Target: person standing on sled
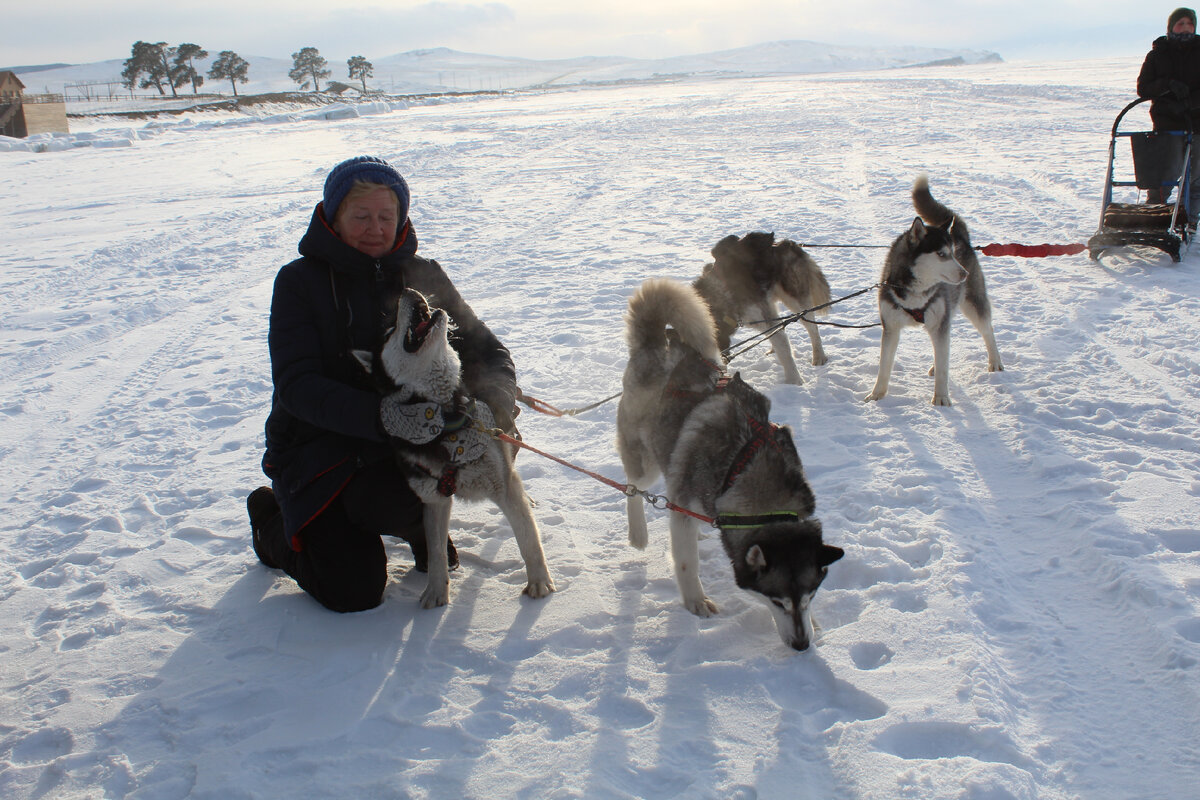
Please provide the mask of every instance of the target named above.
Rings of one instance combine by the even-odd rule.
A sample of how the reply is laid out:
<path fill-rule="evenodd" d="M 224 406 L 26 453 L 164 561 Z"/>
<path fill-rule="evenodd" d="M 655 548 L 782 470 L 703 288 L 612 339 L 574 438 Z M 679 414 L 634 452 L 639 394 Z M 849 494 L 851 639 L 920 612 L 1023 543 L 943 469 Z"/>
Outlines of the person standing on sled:
<path fill-rule="evenodd" d="M 390 437 L 404 438 L 405 427 L 398 411 L 399 393 L 383 397 L 374 390 L 352 350 L 375 351 L 394 315 L 396 297 L 406 286 L 418 290 L 449 315 L 454 327 L 453 344 L 462 361 L 465 384 L 473 397 L 488 404 L 499 427 L 512 433 L 516 398 L 515 369 L 509 352 L 468 306 L 438 263 L 416 255 L 417 238 L 408 216 L 410 193 L 404 178 L 383 159 L 363 155 L 337 164 L 326 178 L 324 193 L 298 246 L 301 257 L 282 267 L 275 280 L 270 315 L 269 348 L 274 389 L 262 465 L 273 486 L 256 489 L 247 499 L 255 553 L 265 566 L 285 570 L 308 594 L 333 611 L 352 612 L 378 606 L 387 580 L 387 560 L 381 535 L 397 536 L 409 541 L 418 570 L 425 571 L 427 556 L 421 504 L 394 460 Z M 452 568 L 458 562 L 452 543 L 449 554 Z"/>
<path fill-rule="evenodd" d="M 1196 14 L 1191 8 L 1177 8 L 1169 15 L 1166 35 L 1156 39 L 1145 59 L 1137 80 L 1138 97 L 1151 99 L 1150 114 L 1155 131 L 1191 131 L 1200 135 L 1200 40 L 1196 36 Z M 1200 211 L 1200 139 L 1194 139 L 1192 145 L 1188 194 L 1190 210 L 1189 225 L 1195 227 Z M 1148 203 L 1166 203 L 1169 191 L 1149 189 L 1147 195 Z"/>

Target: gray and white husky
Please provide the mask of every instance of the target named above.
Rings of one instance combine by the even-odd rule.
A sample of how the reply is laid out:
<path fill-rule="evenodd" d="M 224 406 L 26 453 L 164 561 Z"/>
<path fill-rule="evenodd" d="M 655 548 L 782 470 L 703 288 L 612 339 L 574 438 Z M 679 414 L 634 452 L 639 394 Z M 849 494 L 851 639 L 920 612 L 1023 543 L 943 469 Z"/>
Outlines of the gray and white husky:
<path fill-rule="evenodd" d="M 722 239 L 710 250 L 715 261 L 705 266 L 701 275 L 693 284 L 709 307 L 717 327 L 718 345 L 723 350 L 729 348 L 733 333 L 744 324 L 764 332 L 772 326 L 780 302 L 796 313 L 828 303 L 831 297 L 827 279 L 811 256 L 796 242 L 786 239 L 776 241 L 773 233 L 751 232 L 742 237 L 731 235 Z M 768 338 L 783 372 L 785 382 L 798 385 L 802 382 L 785 329 L 781 328 Z M 814 367 L 827 363 L 817 325 L 806 319 L 801 319 L 810 339 Z M 828 314 L 827 308 L 815 313 Z"/>
<path fill-rule="evenodd" d="M 892 243 L 884 264 L 878 298 L 882 330 L 879 368 L 874 388 L 864 399 L 870 402 L 886 396 L 901 329 L 915 325 L 923 326 L 932 340 L 935 361 L 929 373 L 934 377 L 933 405 L 951 406 L 948 384 L 950 325 L 955 308 L 959 308 L 983 337 L 987 349 L 989 373 L 1003 369 L 991 322 L 991 309 L 986 292 L 984 277 L 965 223 L 958 215 L 935 200 L 930 193 L 927 176 L 917 177 L 912 190 L 912 202 L 918 214 L 910 228 Z"/>
<path fill-rule="evenodd" d="M 782 641 L 797 650 L 808 649 L 813 637 L 808 608 L 831 563 L 844 556 L 843 550 L 823 543 L 820 521 L 812 517 L 815 503 L 789 430 L 769 423 L 769 400 L 735 376 L 724 381 L 714 322 L 705 304 L 693 287 L 662 278 L 645 281 L 630 300 L 626 321 L 630 353 L 617 414 L 617 444 L 628 481 L 643 490 L 664 473 L 667 497 L 676 505 L 715 519 L 738 586 L 767 601 Z M 686 609 L 705 618 L 719 609 L 705 594 L 699 577 L 698 520 L 672 510 L 669 523 L 676 579 Z M 626 501 L 630 544 L 642 550 L 648 537 L 642 497 L 634 495 Z"/>
<path fill-rule="evenodd" d="M 413 437 L 426 443 L 415 445 L 393 439 L 397 459 L 406 469 L 409 484 L 424 504 L 424 523 L 428 553 L 428 582 L 420 601 L 423 609 L 446 605 L 450 596 L 447 545 L 453 497 L 471 500 L 486 498 L 496 502 L 511 526 L 528 573 L 524 594 L 537 599 L 554 591 L 531 504 L 513 464 L 514 448 L 471 426 L 447 432 L 445 421 L 464 408 L 487 429 L 495 425 L 490 409 L 483 402 L 469 404 L 460 378 L 461 362 L 448 340 L 449 317 L 442 309 L 430 308 L 423 294 L 406 288 L 397 300 L 395 325 L 385 337 L 377 353 L 354 352 L 356 357 L 373 376 L 378 387 L 386 393 L 403 389 L 409 396 L 403 400 L 412 413 L 414 429 L 427 432 Z"/>

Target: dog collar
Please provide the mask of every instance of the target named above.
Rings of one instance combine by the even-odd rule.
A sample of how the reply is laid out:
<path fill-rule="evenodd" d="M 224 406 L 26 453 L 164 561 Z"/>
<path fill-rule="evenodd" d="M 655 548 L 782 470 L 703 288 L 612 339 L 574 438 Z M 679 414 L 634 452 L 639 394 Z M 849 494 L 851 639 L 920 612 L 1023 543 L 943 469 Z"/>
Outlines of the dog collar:
<path fill-rule="evenodd" d="M 721 529 L 735 530 L 756 528 L 775 523 L 784 522 L 797 522 L 800 515 L 794 512 L 779 511 L 762 514 L 751 515 L 733 514 L 724 514 L 716 516 L 715 523 Z"/>

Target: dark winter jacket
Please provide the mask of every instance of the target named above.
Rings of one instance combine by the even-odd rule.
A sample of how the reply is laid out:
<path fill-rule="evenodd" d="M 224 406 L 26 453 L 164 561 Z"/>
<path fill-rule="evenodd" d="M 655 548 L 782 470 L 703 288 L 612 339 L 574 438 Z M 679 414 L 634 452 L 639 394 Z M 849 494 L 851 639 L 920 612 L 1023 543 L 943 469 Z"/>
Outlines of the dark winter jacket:
<path fill-rule="evenodd" d="M 376 260 L 340 240 L 326 221 L 319 204 L 298 249 L 302 257 L 284 266 L 276 277 L 270 315 L 269 346 L 274 387 L 272 408 L 266 424 L 266 449 L 262 469 L 270 477 L 283 513 L 285 534 L 294 548 L 302 546 L 296 535 L 338 496 L 357 469 L 392 457 L 379 421 L 380 394 L 367 383 L 362 369 L 349 354 L 352 349 L 374 351 L 388 321 L 384 299 L 407 286 L 424 293 L 432 305 L 446 310 L 457 329 L 453 341 L 463 364 L 463 377 L 470 394 L 509 416 L 515 400 L 515 370 L 508 350 L 474 314 L 437 262 L 416 256 L 417 240 L 410 223 L 406 222 L 394 251 Z"/>
<path fill-rule="evenodd" d="M 1151 117 L 1156 131 L 1188 130 L 1189 124 L 1193 130 L 1200 131 L 1200 37 L 1192 37 L 1185 41 L 1175 40 L 1163 35 L 1154 41 L 1151 51 L 1147 54 L 1137 80 L 1137 92 L 1139 97 L 1151 99 Z"/>

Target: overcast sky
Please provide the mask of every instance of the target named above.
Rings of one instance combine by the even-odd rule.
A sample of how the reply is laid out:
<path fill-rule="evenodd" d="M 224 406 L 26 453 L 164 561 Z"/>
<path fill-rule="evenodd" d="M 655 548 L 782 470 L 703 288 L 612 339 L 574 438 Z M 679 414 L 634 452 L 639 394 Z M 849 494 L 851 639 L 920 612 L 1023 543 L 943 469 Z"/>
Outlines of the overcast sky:
<path fill-rule="evenodd" d="M 1153 38 L 1165 32 L 1166 19 L 1175 5 L 1041 0 L 976 0 L 905 2 L 894 0 L 636 0 L 508 0 L 504 2 L 426 2 L 351 0 L 210 0 L 180 5 L 154 0 L 116 0 L 112 3 L 77 0 L 8 0 L 0 27 L 0 66 L 88 62 L 127 58 L 134 40 L 196 43 L 212 52 L 231 49 L 242 55 L 287 58 L 302 47 L 313 46 L 331 60 L 361 54 L 370 59 L 416 49 L 444 46 L 467 52 L 541 59 L 596 55 L 616 55 L 653 58 L 709 52 L 780 40 L 801 39 L 848 46 L 911 45 L 996 51 L 1007 60 L 1081 58 L 1146 53 Z"/>

